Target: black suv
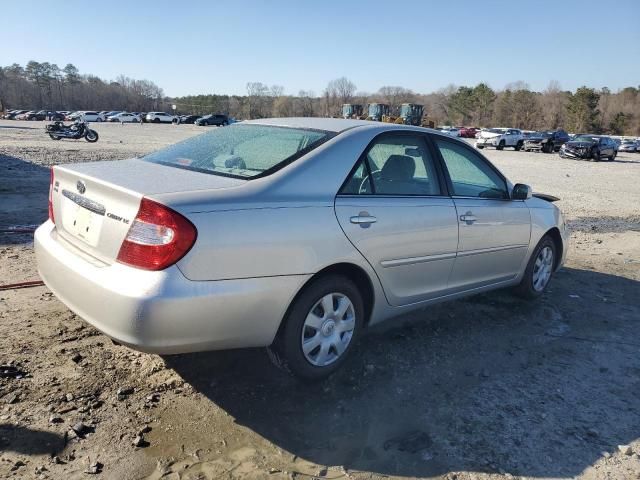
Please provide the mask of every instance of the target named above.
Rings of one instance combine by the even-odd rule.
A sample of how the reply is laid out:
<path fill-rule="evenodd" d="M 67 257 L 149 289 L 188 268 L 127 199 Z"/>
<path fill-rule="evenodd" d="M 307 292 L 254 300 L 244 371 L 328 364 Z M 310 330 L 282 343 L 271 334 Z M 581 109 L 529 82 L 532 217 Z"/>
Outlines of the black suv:
<path fill-rule="evenodd" d="M 544 131 L 536 132 L 525 139 L 523 146 L 524 151 L 540 150 L 545 153 L 552 153 L 559 150 L 564 144 L 570 140 L 569 134 L 562 129 L 554 131 Z"/>
<path fill-rule="evenodd" d="M 195 124 L 200 126 L 209 125 L 224 126 L 229 125 L 229 116 L 222 114 L 209 114 L 211 115 L 206 115 L 196 120 Z"/>

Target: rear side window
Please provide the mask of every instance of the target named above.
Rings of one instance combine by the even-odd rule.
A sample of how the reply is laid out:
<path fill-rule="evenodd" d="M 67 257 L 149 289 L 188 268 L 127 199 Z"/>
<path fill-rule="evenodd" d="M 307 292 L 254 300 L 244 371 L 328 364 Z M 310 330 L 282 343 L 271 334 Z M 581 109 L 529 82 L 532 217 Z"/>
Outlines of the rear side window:
<path fill-rule="evenodd" d="M 505 199 L 509 198 L 505 182 L 497 172 L 481 157 L 469 149 L 457 143 L 435 138 L 435 142 L 442 156 L 452 184 L 453 196 Z"/>
<path fill-rule="evenodd" d="M 340 193 L 355 195 L 376 195 L 423 196 L 440 195 L 441 191 L 433 160 L 421 136 L 405 135 L 385 135 L 378 138 L 368 150 L 365 156 L 345 184 Z"/>
<path fill-rule="evenodd" d="M 227 128 L 214 130 L 189 139 L 144 157 L 143 159 L 152 162 L 200 172 L 248 179 L 269 174 L 309 152 L 333 136 L 334 133 L 319 130 L 301 129 L 263 125 L 248 125 L 233 125 Z"/>

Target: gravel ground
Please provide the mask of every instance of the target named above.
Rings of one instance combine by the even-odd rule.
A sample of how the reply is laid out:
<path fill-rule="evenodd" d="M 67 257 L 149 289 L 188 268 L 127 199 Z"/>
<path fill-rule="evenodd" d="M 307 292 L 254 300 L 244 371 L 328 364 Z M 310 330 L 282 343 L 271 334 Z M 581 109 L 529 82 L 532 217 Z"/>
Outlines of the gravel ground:
<path fill-rule="evenodd" d="M 350 479 L 406 478 L 487 479 L 527 478 L 640 479 L 640 283 L 640 154 L 621 154 L 615 162 L 591 163 L 559 159 L 558 155 L 487 150 L 485 154 L 514 181 L 529 183 L 537 191 L 559 196 L 573 233 L 567 264 L 540 301 L 527 304 L 504 290 L 444 304 L 375 328 L 361 342 L 345 369 L 319 385 L 301 385 L 271 367 L 262 349 L 164 357 L 142 354 L 117 345 L 72 314 L 43 287 L 0 292 L 0 384 L 0 478 L 85 478 L 93 472 L 105 479 L 311 478 Z M 46 215 L 49 164 L 104 159 L 121 159 L 145 153 L 203 131 L 196 126 L 96 124 L 101 141 L 51 141 L 43 132 L 43 123 L 0 121 L 0 284 L 37 279 L 30 234 L 5 233 L 8 226 L 38 224 Z"/>

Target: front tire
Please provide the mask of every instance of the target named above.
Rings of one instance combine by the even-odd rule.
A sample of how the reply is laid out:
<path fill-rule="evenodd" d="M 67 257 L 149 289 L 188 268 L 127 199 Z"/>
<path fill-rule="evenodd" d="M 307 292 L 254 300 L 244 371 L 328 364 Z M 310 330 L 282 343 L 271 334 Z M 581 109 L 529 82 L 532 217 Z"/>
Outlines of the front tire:
<path fill-rule="evenodd" d="M 503 140 L 502 139 L 496 147 L 497 150 L 503 150 L 505 146 L 505 141 Z"/>
<path fill-rule="evenodd" d="M 59 140 L 62 138 L 58 136 L 53 134 L 49 134 L 50 138 L 54 140 Z"/>
<path fill-rule="evenodd" d="M 516 294 L 526 299 L 534 299 L 539 297 L 543 294 L 550 282 L 551 278 L 556 262 L 556 246 L 554 241 L 549 235 L 545 235 L 540 241 L 536 247 L 527 265 L 521 282 L 515 289 Z"/>
<path fill-rule="evenodd" d="M 600 156 L 600 152 L 596 149 L 594 148 L 592 152 L 591 159 L 592 161 L 599 162 L 601 157 Z"/>
<path fill-rule="evenodd" d="M 277 366 L 301 379 L 309 381 L 319 380 L 327 377 L 342 366 L 357 339 L 363 324 L 364 308 L 362 297 L 356 285 L 346 277 L 334 274 L 321 277 L 306 286 L 291 305 L 275 341 L 268 349 L 269 356 Z"/>
<path fill-rule="evenodd" d="M 89 129 L 86 134 L 85 136 L 85 140 L 90 143 L 94 143 L 97 142 L 99 137 L 97 132 L 93 130 Z"/>

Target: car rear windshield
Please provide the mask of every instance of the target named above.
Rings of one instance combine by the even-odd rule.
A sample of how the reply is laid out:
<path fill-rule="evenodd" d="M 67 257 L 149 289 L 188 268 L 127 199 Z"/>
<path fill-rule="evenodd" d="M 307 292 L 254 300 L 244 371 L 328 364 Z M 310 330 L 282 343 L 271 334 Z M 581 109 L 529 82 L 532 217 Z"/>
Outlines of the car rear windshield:
<path fill-rule="evenodd" d="M 248 179 L 265 176 L 306 154 L 333 136 L 334 133 L 325 131 L 262 125 L 235 124 L 231 126 L 219 128 L 176 144 L 142 158 L 146 161 L 206 173 Z"/>

